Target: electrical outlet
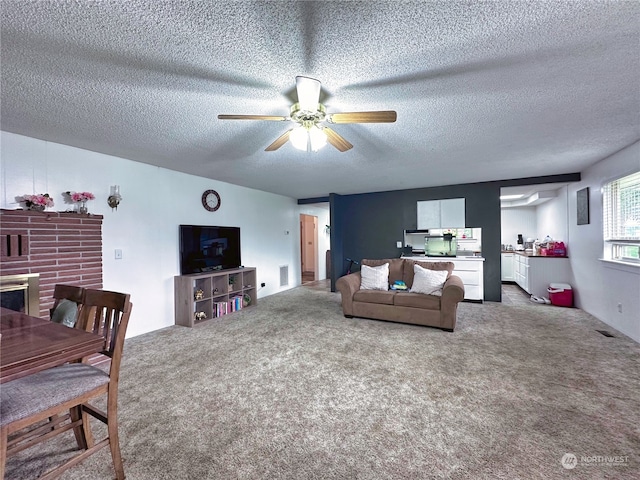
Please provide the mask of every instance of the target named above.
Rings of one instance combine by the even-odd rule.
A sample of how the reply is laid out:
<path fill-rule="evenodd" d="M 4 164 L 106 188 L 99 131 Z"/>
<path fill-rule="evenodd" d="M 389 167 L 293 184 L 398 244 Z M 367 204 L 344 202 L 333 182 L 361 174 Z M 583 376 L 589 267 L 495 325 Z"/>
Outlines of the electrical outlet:
<path fill-rule="evenodd" d="M 402 248 L 402 243 L 401 241 L 397 241 L 396 244 L 397 248 Z"/>
<path fill-rule="evenodd" d="M 623 311 L 622 303 L 618 303 L 617 305 L 617 309 L 619 313 L 622 313 Z"/>
<path fill-rule="evenodd" d="M 261 287 L 265 287 L 266 285 L 267 284 L 263 282 L 262 284 L 261 282 Z"/>
<path fill-rule="evenodd" d="M 115 249 L 115 259 L 122 259 L 123 257 L 122 250 L 120 249 Z"/>

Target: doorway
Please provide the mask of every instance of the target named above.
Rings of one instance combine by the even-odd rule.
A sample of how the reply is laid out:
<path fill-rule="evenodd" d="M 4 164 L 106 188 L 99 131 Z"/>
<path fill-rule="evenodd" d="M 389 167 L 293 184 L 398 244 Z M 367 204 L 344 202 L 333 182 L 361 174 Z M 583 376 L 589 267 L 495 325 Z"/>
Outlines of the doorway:
<path fill-rule="evenodd" d="M 318 217 L 312 215 L 300 214 L 300 240 L 301 262 L 301 284 L 317 280 L 317 231 Z"/>

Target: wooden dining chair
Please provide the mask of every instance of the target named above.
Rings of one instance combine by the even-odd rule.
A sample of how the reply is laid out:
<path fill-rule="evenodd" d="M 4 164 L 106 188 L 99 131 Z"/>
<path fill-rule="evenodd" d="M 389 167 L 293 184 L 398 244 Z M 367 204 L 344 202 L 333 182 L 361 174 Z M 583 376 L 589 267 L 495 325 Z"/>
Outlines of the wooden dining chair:
<path fill-rule="evenodd" d="M 57 284 L 54 288 L 53 298 L 55 302 L 50 310 L 50 319 L 57 323 L 61 323 L 70 327 L 74 327 L 77 321 L 82 305 L 85 288 L 82 287 L 62 284 Z"/>
<path fill-rule="evenodd" d="M 117 419 L 117 400 L 119 373 L 126 331 L 132 307 L 129 294 L 89 289 L 84 290 L 79 321 L 80 327 L 100 335 L 104 338 L 103 354 L 111 358 L 108 372 L 84 362 L 66 364 L 1 384 L 0 393 L 0 478 L 4 478 L 5 465 L 7 457 L 66 431 L 73 429 L 80 452 L 64 463 L 39 478 L 52 479 L 105 446 L 109 445 L 117 480 L 125 479 L 119 443 Z M 92 436 L 89 415 L 107 425 L 107 437 L 96 443 Z M 97 408 L 88 402 L 107 394 L 106 411 Z M 60 423 L 54 429 L 50 429 L 51 418 Z"/>

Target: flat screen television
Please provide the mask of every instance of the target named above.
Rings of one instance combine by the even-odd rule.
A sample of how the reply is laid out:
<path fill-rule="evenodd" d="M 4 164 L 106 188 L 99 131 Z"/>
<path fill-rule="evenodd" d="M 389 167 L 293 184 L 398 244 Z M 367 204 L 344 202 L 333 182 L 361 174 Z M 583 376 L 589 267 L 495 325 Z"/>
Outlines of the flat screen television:
<path fill-rule="evenodd" d="M 240 239 L 240 227 L 186 225 L 179 225 L 180 239 L 180 269 L 182 275 L 228 269 L 238 268 L 241 264 Z"/>

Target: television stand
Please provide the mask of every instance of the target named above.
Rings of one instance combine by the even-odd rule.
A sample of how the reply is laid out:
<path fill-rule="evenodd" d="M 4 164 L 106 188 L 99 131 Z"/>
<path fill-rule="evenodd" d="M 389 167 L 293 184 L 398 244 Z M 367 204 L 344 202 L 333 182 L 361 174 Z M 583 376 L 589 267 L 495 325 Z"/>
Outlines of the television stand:
<path fill-rule="evenodd" d="M 257 306 L 257 275 L 256 268 L 243 268 L 211 271 L 174 277 L 175 307 L 175 324 L 183 326 L 192 327 L 197 323 L 226 315 L 248 307 Z"/>

